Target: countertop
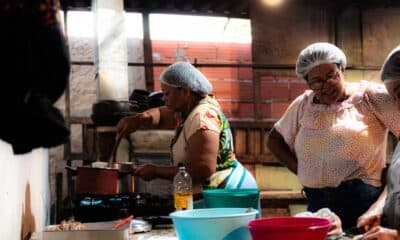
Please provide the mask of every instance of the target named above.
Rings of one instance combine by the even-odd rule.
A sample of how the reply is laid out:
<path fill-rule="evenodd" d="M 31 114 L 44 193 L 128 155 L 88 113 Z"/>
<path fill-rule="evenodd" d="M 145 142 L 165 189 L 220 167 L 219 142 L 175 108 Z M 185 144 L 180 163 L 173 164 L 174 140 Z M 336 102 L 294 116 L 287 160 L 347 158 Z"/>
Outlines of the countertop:
<path fill-rule="evenodd" d="M 176 236 L 174 228 L 171 226 L 170 228 L 156 229 L 151 230 L 150 232 L 144 233 L 138 233 L 130 234 L 129 236 L 129 240 L 178 240 L 178 238 Z"/>
<path fill-rule="evenodd" d="M 154 228 L 151 231 L 142 233 L 133 233 L 131 234 L 127 228 L 121 232 L 122 233 L 115 237 L 119 239 L 130 240 L 178 240 L 175 233 L 175 229 L 174 229 L 172 224 L 170 225 L 165 225 Z M 45 237 L 43 236 L 44 232 L 34 232 L 31 237 L 30 240 L 39 240 L 48 239 L 49 236 Z M 84 239 L 88 239 L 88 235 L 80 235 L 80 234 L 75 236 L 75 237 Z M 65 235 L 60 235 L 57 237 L 61 237 L 61 239 L 71 239 Z M 105 236 L 101 236 L 100 238 L 106 238 L 108 238 Z M 103 232 L 103 234 L 110 233 L 108 232 Z M 93 223 L 96 224 L 104 224 L 102 223 Z M 123 235 L 122 232 L 126 232 Z M 81 240 L 79 239 L 73 239 L 76 240 Z M 127 238 L 125 237 L 128 236 Z"/>

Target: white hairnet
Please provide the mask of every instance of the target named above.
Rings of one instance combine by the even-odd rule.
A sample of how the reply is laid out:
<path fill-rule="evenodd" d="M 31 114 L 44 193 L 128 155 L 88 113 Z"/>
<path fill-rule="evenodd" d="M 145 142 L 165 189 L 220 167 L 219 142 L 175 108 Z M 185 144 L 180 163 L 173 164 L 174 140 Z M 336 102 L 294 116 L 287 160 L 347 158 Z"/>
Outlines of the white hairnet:
<path fill-rule="evenodd" d="M 161 74 L 160 79 L 161 82 L 170 86 L 177 87 L 188 87 L 192 91 L 202 96 L 206 96 L 212 92 L 212 86 L 208 80 L 201 72 L 188 62 L 177 62 L 167 67 Z"/>
<path fill-rule="evenodd" d="M 381 74 L 381 78 L 383 81 L 388 80 L 400 80 L 400 45 L 391 51 L 391 52 L 387 57 L 382 67 Z"/>
<path fill-rule="evenodd" d="M 296 74 L 300 77 L 305 78 L 310 71 L 315 67 L 321 64 L 330 63 L 335 63 L 340 65 L 344 70 L 346 67 L 346 57 L 342 50 L 330 43 L 324 42 L 316 43 L 310 45 L 301 51 L 298 57 L 296 65 Z"/>

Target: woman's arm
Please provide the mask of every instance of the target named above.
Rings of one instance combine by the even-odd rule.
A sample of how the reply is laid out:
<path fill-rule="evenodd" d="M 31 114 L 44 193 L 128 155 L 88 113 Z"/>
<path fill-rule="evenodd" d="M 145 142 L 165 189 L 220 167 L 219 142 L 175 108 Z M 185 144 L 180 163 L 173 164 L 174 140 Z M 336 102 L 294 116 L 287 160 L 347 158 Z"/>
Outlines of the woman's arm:
<path fill-rule="evenodd" d="M 291 171 L 296 174 L 297 174 L 297 170 L 298 162 L 297 158 L 293 152 L 291 150 L 281 134 L 274 128 L 270 131 L 267 141 L 267 146 L 272 154 L 274 155 L 276 159 L 284 165 Z"/>
<path fill-rule="evenodd" d="M 210 177 L 216 170 L 217 160 L 219 145 L 219 133 L 215 131 L 209 130 L 197 130 L 188 140 L 188 153 L 189 157 L 188 161 L 187 170 L 191 176 L 194 184 L 202 183 Z"/>
<path fill-rule="evenodd" d="M 398 231 L 394 229 L 390 229 L 379 226 L 378 226 L 365 233 L 362 237 L 362 239 L 365 240 L 400 240 L 400 235 Z"/>
<path fill-rule="evenodd" d="M 194 184 L 202 183 L 215 172 L 216 168 L 219 143 L 219 133 L 211 130 L 199 130 L 188 139 L 188 153 L 189 157 L 188 164 L 186 167 L 186 171 L 191 175 L 193 183 Z M 142 178 L 147 181 L 152 180 L 156 178 L 160 178 L 172 180 L 178 171 L 177 166 L 158 166 L 150 164 L 146 164 L 138 167 L 134 173 L 134 175 Z"/>
<path fill-rule="evenodd" d="M 142 127 L 151 128 L 171 129 L 175 127 L 175 123 L 174 112 L 169 109 L 165 107 L 161 107 L 157 108 L 153 108 L 141 113 L 135 115 L 122 118 L 117 124 L 116 129 L 117 137 L 124 136 L 133 132 Z"/>
<path fill-rule="evenodd" d="M 385 186 L 384 191 L 383 190 L 379 197 L 374 204 L 372 204 L 370 208 L 364 214 L 360 216 L 357 223 L 357 227 L 363 227 L 367 230 L 371 229 L 373 227 L 380 225 L 381 216 L 383 211 L 383 209 L 387 196 L 387 186 Z"/>

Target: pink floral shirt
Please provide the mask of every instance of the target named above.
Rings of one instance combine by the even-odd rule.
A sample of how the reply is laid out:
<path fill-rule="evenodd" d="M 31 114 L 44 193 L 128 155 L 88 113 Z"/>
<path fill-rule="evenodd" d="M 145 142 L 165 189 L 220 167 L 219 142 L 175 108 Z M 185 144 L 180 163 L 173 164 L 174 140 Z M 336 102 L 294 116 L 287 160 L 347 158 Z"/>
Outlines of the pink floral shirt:
<path fill-rule="evenodd" d="M 343 181 L 357 178 L 368 184 L 375 186 L 381 186 L 381 171 L 386 159 L 387 135 L 389 130 L 398 137 L 400 133 L 400 114 L 394 101 L 387 92 L 384 85 L 363 81 L 359 83 L 346 83 L 346 87 L 351 96 L 343 102 L 330 105 L 317 104 L 313 103 L 314 91 L 308 90 L 293 101 L 283 116 L 275 125 L 276 130 L 283 136 L 286 142 L 298 158 L 298 175 L 301 185 L 314 188 L 336 187 Z"/>

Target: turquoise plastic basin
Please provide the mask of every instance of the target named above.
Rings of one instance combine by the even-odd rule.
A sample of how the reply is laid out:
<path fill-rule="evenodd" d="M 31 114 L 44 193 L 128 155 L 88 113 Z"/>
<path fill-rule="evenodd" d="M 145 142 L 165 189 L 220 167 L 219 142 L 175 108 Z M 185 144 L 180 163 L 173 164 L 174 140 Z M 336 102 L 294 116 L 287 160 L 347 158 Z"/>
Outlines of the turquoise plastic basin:
<path fill-rule="evenodd" d="M 203 240 L 207 239 L 218 240 L 251 240 L 251 235 L 248 226 L 249 221 L 254 220 L 258 211 L 254 209 L 242 208 L 209 208 L 207 209 L 198 209 L 174 212 L 170 214 L 177 235 L 180 240 Z"/>
<path fill-rule="evenodd" d="M 234 208 L 246 208 L 251 207 L 256 209 L 258 208 L 259 194 L 259 189 L 209 189 L 207 190 L 203 190 L 203 194 L 205 205 L 209 208 L 233 207 Z"/>

